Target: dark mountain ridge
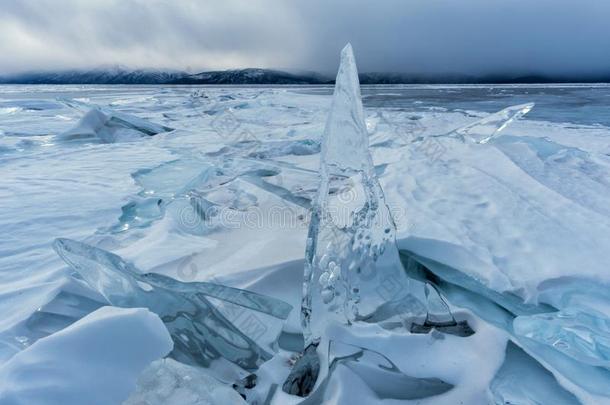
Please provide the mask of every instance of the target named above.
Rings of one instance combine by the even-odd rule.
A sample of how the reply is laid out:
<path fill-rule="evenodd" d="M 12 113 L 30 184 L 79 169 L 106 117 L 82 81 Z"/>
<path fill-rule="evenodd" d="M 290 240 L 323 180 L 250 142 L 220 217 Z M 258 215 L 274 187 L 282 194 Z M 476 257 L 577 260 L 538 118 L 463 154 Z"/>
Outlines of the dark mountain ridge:
<path fill-rule="evenodd" d="M 254 68 L 209 71 L 193 74 L 184 71 L 152 69 L 130 69 L 122 67 L 111 67 L 85 70 L 43 71 L 22 73 L 0 76 L 0 84 L 58 84 L 106 85 L 113 84 L 142 85 L 315 85 L 334 84 L 334 78 L 313 72 L 304 72 L 294 73 L 281 70 Z M 515 76 L 503 75 L 472 76 L 460 74 L 439 74 L 433 75 L 378 72 L 360 73 L 360 81 L 362 85 L 385 84 L 502 84 L 523 83 L 527 84 L 540 83 L 610 83 L 610 74 L 584 77 L 550 76 L 532 74 Z"/>

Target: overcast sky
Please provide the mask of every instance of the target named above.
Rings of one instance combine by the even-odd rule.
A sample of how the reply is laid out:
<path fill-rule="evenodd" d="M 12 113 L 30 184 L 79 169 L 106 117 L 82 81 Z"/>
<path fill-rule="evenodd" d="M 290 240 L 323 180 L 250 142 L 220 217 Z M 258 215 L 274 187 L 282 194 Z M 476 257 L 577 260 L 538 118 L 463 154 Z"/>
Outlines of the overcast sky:
<path fill-rule="evenodd" d="M 0 0 L 0 73 L 47 69 L 76 68 L 118 64 L 130 67 L 146 67 L 188 69 L 195 71 L 245 67 L 290 68 L 331 73 L 337 68 L 339 50 L 348 40 L 353 45 L 360 70 L 433 74 L 443 73 L 486 74 L 564 74 L 578 76 L 610 72 L 610 0 L 600 0 L 277 0 Z"/>

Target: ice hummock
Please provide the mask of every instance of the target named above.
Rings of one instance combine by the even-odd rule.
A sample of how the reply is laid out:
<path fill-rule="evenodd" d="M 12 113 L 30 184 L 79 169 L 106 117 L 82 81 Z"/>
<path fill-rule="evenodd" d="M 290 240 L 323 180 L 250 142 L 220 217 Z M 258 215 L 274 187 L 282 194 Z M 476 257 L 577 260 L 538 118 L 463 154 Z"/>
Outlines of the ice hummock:
<path fill-rule="evenodd" d="M 125 309 L 121 308 L 103 307 L 79 320 L 61 331 L 39 340 L 14 356 L 0 367 L 0 403 L 7 405 L 32 404 L 77 404 L 85 402 L 93 404 L 117 404 L 126 399 L 135 387 L 139 374 L 152 362 L 167 355 L 172 350 L 172 342 L 166 329 L 158 316 L 144 309 L 138 308 Z"/>
<path fill-rule="evenodd" d="M 66 239 L 56 239 L 54 249 L 93 289 L 97 291 L 112 305 L 122 307 L 145 307 L 159 315 L 166 325 L 174 341 L 173 357 L 180 361 L 209 368 L 221 380 L 231 382 L 258 368 L 262 363 L 270 359 L 281 327 L 281 321 L 287 318 L 292 307 L 282 301 L 247 291 L 211 283 L 185 283 L 157 274 L 144 274 L 115 254 L 78 242 Z M 257 336 L 247 336 L 230 321 L 231 305 L 255 311 L 260 316 L 264 316 L 268 326 L 264 334 Z M 212 304 L 212 299 L 221 300 L 222 305 Z"/>
<path fill-rule="evenodd" d="M 156 135 L 160 133 L 172 131 L 173 128 L 153 123 L 138 117 L 128 114 L 116 112 L 108 108 L 88 104 L 74 100 L 62 100 L 65 104 L 85 113 L 75 126 L 59 135 L 59 139 L 71 141 L 83 141 L 109 143 L 134 140 L 144 137 Z"/>

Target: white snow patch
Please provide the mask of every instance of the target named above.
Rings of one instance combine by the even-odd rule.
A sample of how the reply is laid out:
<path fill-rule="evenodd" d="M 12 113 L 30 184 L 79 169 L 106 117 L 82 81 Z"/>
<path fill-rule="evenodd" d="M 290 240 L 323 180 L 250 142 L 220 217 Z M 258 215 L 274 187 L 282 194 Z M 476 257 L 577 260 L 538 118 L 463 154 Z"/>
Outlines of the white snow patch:
<path fill-rule="evenodd" d="M 122 309 L 111 307 L 103 307 L 63 330 L 38 341 L 24 351 L 18 353 L 0 368 L 0 401 L 3 405 L 70 404 L 79 405 L 83 403 L 105 405 L 121 403 L 135 387 L 138 376 L 151 362 L 164 356 L 172 350 L 173 344 L 168 332 L 159 317 L 145 309 Z"/>

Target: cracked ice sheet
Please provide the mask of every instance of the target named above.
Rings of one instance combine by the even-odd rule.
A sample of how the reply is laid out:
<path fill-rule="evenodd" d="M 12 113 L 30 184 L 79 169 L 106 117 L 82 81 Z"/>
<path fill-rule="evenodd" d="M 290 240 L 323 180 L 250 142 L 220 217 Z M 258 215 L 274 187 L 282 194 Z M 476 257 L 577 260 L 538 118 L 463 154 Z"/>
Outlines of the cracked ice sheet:
<path fill-rule="evenodd" d="M 599 268 L 599 263 L 607 262 L 607 219 L 569 201 L 516 165 L 494 145 L 454 145 L 451 140 L 442 140 L 444 146 L 455 151 L 447 153 L 445 163 L 431 162 L 418 149 L 395 151 L 378 147 L 373 150 L 375 164 L 389 163 L 381 179 L 389 204 L 406 207 L 406 215 L 398 220 L 400 241 L 437 257 L 448 241 L 449 253 L 441 257 L 450 265 L 477 274 L 500 289 L 518 287 L 522 276 L 533 296 L 539 280 L 565 275 L 587 274 L 608 280 L 608 270 Z M 129 176 L 132 172 L 182 157 L 185 151 L 216 151 L 233 140 L 230 136 L 220 137 L 211 127 L 214 116 L 192 111 L 186 100 L 191 90 L 147 88 L 127 89 L 122 87 L 81 89 L 49 87 L 30 89 L 35 94 L 29 98 L 48 98 L 47 94 L 63 92 L 65 97 L 80 97 L 101 105 L 110 105 L 120 111 L 140 116 L 178 129 L 175 134 L 160 134 L 136 145 L 88 145 L 66 148 L 36 140 L 37 147 L 0 155 L 0 163 L 3 176 L 0 182 L 0 227 L 7 237 L 0 240 L 3 289 L 1 304 L 4 312 L 26 317 L 63 287 L 64 269 L 50 248 L 50 241 L 57 235 L 83 240 L 100 228 L 115 223 L 129 197 L 140 191 Z M 268 133 L 272 139 L 315 139 L 321 132 L 331 97 L 296 94 L 289 90 L 272 90 L 251 99 L 262 90 L 208 89 L 212 103 L 226 103 L 233 108 L 248 102 L 251 108 L 235 108 L 235 116 L 251 121 L 244 124 L 265 137 L 264 121 L 273 123 Z M 303 244 L 290 253 L 270 245 L 267 251 L 251 250 L 251 261 L 242 258 L 240 263 L 255 263 L 256 270 L 245 272 L 237 267 L 225 278 L 235 285 L 282 298 L 298 307 L 302 270 Z M 506 135 L 548 137 L 554 142 L 591 153 L 591 161 L 607 161 L 610 130 L 604 127 L 558 124 L 527 119 L 506 129 Z M 35 134 L 58 133 L 72 126 L 78 117 L 74 112 L 64 109 L 35 113 L 16 112 L 0 124 L 6 136 L 0 137 L 0 146 L 14 133 L 28 134 L 27 139 L 38 139 Z M 123 254 L 137 262 L 159 267 L 157 271 L 165 271 L 163 263 L 179 260 L 197 249 L 200 240 L 186 233 L 178 240 L 173 235 L 153 249 L 126 241 Z M 444 133 L 485 116 L 480 112 L 468 116 L 462 113 L 430 108 L 413 114 L 421 115 L 424 136 Z M 320 158 L 312 156 L 280 156 L 276 160 L 316 170 Z M 157 238 L 174 224 L 167 223 L 160 227 L 143 230 L 142 237 Z M 225 240 L 229 247 L 239 246 L 254 235 L 254 242 L 265 232 Z M 409 120 L 411 113 L 392 110 L 388 113 L 400 123 Z M 504 344 L 497 340 L 492 354 L 499 356 L 504 352 Z M 265 268 L 258 268 L 271 258 L 277 263 Z M 475 368 L 484 363 L 474 361 L 464 367 Z M 295 272 L 296 283 L 291 284 L 289 269 Z M 221 97 L 233 94 L 234 100 L 221 101 Z M 376 113 L 364 106 L 368 117 Z M 563 259 L 572 255 L 576 259 L 565 263 Z M 574 263 L 588 255 L 590 261 Z M 452 350 L 461 350 L 466 339 Z M 90 240 L 101 240 L 105 235 L 97 235 Z M 174 121 L 164 118 L 165 113 L 174 117 Z M 600 200 L 609 194 L 599 193 Z"/>
<path fill-rule="evenodd" d="M 243 234 L 238 230 L 217 240 L 184 232 L 175 222 L 176 212 L 172 212 L 152 227 L 124 240 L 116 240 L 102 231 L 116 222 L 127 199 L 140 191 L 130 175 L 134 172 L 197 153 L 215 152 L 235 139 L 212 129 L 212 118 L 185 104 L 190 89 L 160 90 L 156 87 L 139 89 L 91 87 L 84 90 L 67 86 L 39 86 L 32 90 L 32 100 L 10 99 L 6 106 L 16 109 L 1 122 L 0 146 L 33 141 L 30 147 L 13 149 L 9 155 L 0 150 L 2 177 L 0 181 L 0 227 L 4 236 L 0 240 L 0 308 L 5 315 L 0 323 L 0 361 L 3 362 L 41 337 L 57 331 L 91 311 L 98 302 L 56 322 L 57 314 L 64 314 L 73 301 L 61 298 L 64 291 L 70 290 L 73 283 L 67 281 L 65 267 L 49 247 L 54 237 L 67 236 L 125 254 L 143 267 L 176 276 L 176 267 L 207 248 L 214 254 L 206 258 L 223 264 L 211 270 L 240 272 L 249 268 L 294 260 L 302 256 L 304 248 L 304 232 L 268 232 L 252 228 Z M 161 109 L 178 111 L 179 129 L 170 134 L 159 134 L 138 144 L 70 145 L 53 143 L 54 135 L 72 127 L 80 114 L 55 101 L 57 96 L 80 99 L 171 126 L 174 122 L 165 120 Z M 326 98 L 292 94 L 287 91 L 265 90 L 267 100 L 250 112 L 258 119 L 259 131 L 264 130 L 263 122 L 276 114 L 277 123 L 270 138 L 307 139 L 315 135 L 315 128 L 324 125 L 316 121 L 315 115 L 323 109 Z M 247 89 L 237 93 L 232 89 L 209 91 L 215 105 L 222 95 L 234 94 L 238 103 L 261 91 Z M 34 317 L 38 308 L 44 308 L 49 301 L 56 307 L 48 316 Z M 20 107 L 31 104 L 44 109 L 34 111 Z M 272 204 L 274 196 L 265 193 L 265 200 Z M 1 97 L 24 91 L 20 87 L 15 93 L 8 90 Z M 209 261 L 198 267 L 207 271 Z M 213 249 L 220 243 L 224 250 Z M 289 248 L 278 249 L 285 242 Z"/>
<path fill-rule="evenodd" d="M 231 214 L 226 227 L 221 226 L 203 235 L 193 235 L 188 233 L 189 229 L 180 219 L 181 213 L 191 212 L 191 207 L 184 203 L 169 210 L 165 217 L 143 233 L 143 237 L 117 250 L 117 253 L 131 260 L 139 267 L 187 281 L 202 281 L 239 272 L 257 269 L 288 262 L 300 258 L 305 247 L 306 225 L 298 216 L 306 217 L 306 210 L 283 200 L 246 182 L 241 182 L 241 188 L 258 196 L 257 206 L 246 212 Z"/>
<path fill-rule="evenodd" d="M 166 150 L 154 147 L 143 150 L 133 145 L 92 145 L 76 149 L 66 149 L 54 146 L 29 152 L 23 156 L 0 159 L 2 178 L 0 182 L 0 227 L 2 234 L 0 241 L 0 309 L 4 315 L 0 324 L 0 361 L 5 360 L 4 347 L 23 347 L 32 336 L 25 335 L 16 340 L 11 330 L 58 294 L 66 286 L 64 264 L 53 255 L 50 245 L 54 237 L 61 235 L 82 239 L 89 237 L 99 228 L 115 220 L 125 195 L 136 191 L 129 174 L 140 166 L 153 164 L 157 161 L 172 158 Z M 9 349 L 7 357 L 15 352 Z"/>

